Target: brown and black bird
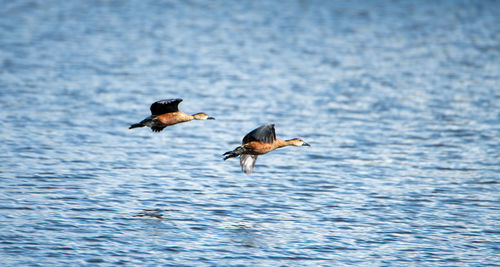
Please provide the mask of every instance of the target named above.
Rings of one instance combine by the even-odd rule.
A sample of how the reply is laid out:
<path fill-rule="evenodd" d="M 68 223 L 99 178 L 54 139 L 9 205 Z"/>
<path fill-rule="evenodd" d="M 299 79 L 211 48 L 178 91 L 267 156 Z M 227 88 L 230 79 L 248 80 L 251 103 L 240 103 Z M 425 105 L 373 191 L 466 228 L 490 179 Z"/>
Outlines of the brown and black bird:
<path fill-rule="evenodd" d="M 191 115 L 187 114 L 183 112 L 178 109 L 178 105 L 183 99 L 178 98 L 176 99 L 167 99 L 158 101 L 153 103 L 150 108 L 151 112 L 151 115 L 140 122 L 132 125 L 128 128 L 130 129 L 147 126 L 151 128 L 153 132 L 158 132 L 162 131 L 165 127 L 193 120 L 214 120 L 215 118 L 211 117 L 205 113 L 198 113 Z"/>
<path fill-rule="evenodd" d="M 257 157 L 272 151 L 278 148 L 289 146 L 311 146 L 302 140 L 303 139 L 296 138 L 288 140 L 280 140 L 276 138 L 274 124 L 270 123 L 255 129 L 249 133 L 243 138 L 242 145 L 234 149 L 223 154 L 225 161 L 229 158 L 240 156 L 240 164 L 243 171 L 247 174 L 251 174 L 253 170 Z"/>

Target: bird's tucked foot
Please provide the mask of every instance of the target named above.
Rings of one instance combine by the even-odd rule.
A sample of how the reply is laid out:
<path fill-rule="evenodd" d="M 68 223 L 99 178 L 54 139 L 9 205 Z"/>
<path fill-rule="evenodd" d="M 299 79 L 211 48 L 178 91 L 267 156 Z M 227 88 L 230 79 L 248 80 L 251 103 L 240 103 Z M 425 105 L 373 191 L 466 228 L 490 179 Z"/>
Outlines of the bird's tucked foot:
<path fill-rule="evenodd" d="M 141 123 L 135 123 L 137 124 L 133 124 L 128 128 L 130 129 L 142 127 L 146 126 Z"/>
<path fill-rule="evenodd" d="M 239 146 L 241 147 L 238 147 L 232 151 L 229 151 L 223 154 L 224 158 L 224 160 L 226 160 L 230 158 L 236 157 L 241 155 L 244 154 L 244 150 L 245 150 L 243 146 Z"/>
<path fill-rule="evenodd" d="M 223 156 L 226 156 L 222 159 L 226 160 L 230 158 L 236 157 L 239 156 L 238 154 L 233 151 L 229 151 L 225 153 L 224 152 Z"/>

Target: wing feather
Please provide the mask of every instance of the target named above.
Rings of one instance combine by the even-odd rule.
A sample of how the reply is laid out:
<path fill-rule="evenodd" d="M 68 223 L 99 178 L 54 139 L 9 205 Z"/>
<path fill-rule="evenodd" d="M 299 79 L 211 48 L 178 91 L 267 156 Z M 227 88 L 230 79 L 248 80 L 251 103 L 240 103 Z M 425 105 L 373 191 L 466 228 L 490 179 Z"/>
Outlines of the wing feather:
<path fill-rule="evenodd" d="M 246 173 L 244 174 L 250 175 L 252 172 L 255 165 L 256 160 L 258 156 L 256 155 L 255 155 L 244 154 L 240 155 L 240 163 L 242 170 Z"/>
<path fill-rule="evenodd" d="M 254 141 L 258 141 L 268 143 L 273 143 L 276 139 L 274 124 L 270 123 L 263 125 L 258 128 L 255 129 L 246 135 L 243 139 L 243 144 Z"/>
<path fill-rule="evenodd" d="M 175 99 L 166 99 L 158 101 L 152 104 L 150 108 L 152 115 L 159 115 L 178 111 L 178 104 L 183 100 L 179 98 Z"/>

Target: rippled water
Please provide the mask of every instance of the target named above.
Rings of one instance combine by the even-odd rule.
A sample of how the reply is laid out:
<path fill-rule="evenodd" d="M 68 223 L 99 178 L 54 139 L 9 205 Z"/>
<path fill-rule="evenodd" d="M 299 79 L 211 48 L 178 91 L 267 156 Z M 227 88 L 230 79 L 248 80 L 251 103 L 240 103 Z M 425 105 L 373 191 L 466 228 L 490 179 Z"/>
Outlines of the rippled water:
<path fill-rule="evenodd" d="M 41 265 L 238 265 L 255 266 L 500 265 L 500 1 L 223 1 L 3 1 L 0 13 L 0 222 L 0 255 L 2 266 Z M 247 132 L 268 121 L 275 123 L 278 137 L 285 139 L 301 137 L 313 146 L 309 148 L 285 148 L 258 158 L 253 176 L 243 175 L 237 160 L 223 161 L 220 154 L 237 146 Z M 184 98 L 179 108 L 188 113 L 205 112 L 217 118 L 213 121 L 195 121 L 170 127 L 158 134 L 145 129 L 128 130 L 128 125 L 147 117 L 152 101 L 176 97 Z"/>

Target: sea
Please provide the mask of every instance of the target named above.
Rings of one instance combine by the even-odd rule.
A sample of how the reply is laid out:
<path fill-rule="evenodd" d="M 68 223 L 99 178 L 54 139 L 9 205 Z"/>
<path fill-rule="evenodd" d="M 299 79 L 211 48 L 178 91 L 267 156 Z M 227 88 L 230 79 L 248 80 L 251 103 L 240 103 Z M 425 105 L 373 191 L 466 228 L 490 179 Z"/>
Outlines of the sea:
<path fill-rule="evenodd" d="M 312 0 L 214 0 L 74 0 L 0 0 L 0 266 L 500 266 L 500 1 Z M 278 139 L 301 138 L 312 146 L 282 148 L 258 157 L 252 176 L 242 173 L 238 158 L 223 160 L 222 154 L 239 146 L 247 133 L 266 123 L 274 123 Z M 179 109 L 189 114 L 205 112 L 216 120 L 194 121 L 171 126 L 156 134 L 148 128 L 127 129 L 151 114 L 150 105 L 157 100 L 182 97 Z"/>

